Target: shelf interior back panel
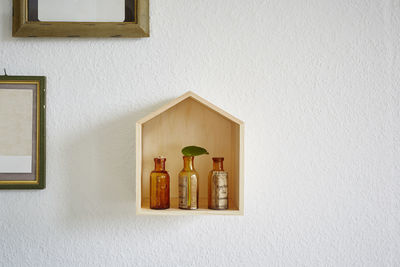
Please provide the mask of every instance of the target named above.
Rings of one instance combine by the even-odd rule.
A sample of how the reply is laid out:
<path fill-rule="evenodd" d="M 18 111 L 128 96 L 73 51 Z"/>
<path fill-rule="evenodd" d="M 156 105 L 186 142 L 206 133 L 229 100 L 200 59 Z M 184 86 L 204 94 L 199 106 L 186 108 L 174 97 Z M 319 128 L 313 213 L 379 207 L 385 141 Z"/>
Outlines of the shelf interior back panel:
<path fill-rule="evenodd" d="M 192 98 L 188 98 L 143 124 L 142 129 L 142 188 L 141 192 L 142 198 L 142 207 L 145 208 L 144 200 L 149 198 L 150 177 L 150 173 L 154 168 L 154 158 L 160 156 L 166 157 L 166 169 L 170 175 L 170 192 L 171 198 L 178 198 L 178 174 L 182 170 L 183 164 L 181 149 L 186 146 L 193 145 L 204 147 L 209 151 L 210 155 L 203 155 L 195 157 L 194 161 L 194 165 L 199 174 L 199 197 L 203 199 L 208 197 L 208 174 L 212 167 L 212 157 L 224 157 L 224 168 L 228 173 L 229 196 L 231 205 L 230 209 L 238 209 L 239 205 L 239 143 L 240 129 L 239 125 Z"/>

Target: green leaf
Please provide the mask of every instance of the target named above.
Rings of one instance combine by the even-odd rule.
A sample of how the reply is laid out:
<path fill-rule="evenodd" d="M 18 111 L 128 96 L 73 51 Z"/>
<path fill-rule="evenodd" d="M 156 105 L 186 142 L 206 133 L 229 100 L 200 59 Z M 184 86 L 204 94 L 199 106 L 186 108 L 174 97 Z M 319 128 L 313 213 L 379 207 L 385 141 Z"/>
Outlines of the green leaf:
<path fill-rule="evenodd" d="M 187 146 L 182 149 L 182 152 L 184 156 L 197 156 L 205 154 L 209 154 L 207 150 L 201 147 L 195 146 Z"/>

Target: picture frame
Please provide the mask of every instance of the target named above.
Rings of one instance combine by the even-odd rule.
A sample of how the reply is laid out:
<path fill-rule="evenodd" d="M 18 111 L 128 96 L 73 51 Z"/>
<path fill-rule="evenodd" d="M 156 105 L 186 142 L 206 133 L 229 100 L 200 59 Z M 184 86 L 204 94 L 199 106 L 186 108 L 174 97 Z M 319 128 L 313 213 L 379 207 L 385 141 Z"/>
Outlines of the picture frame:
<path fill-rule="evenodd" d="M 149 0 L 125 0 L 125 20 L 121 22 L 79 22 L 57 21 L 40 21 L 38 17 L 38 0 L 13 0 L 13 23 L 12 36 L 15 37 L 107 37 L 134 38 L 149 37 Z"/>
<path fill-rule="evenodd" d="M 46 127 L 45 123 L 46 119 L 45 111 L 46 99 L 46 77 L 42 76 L 6 76 L 0 76 L 0 189 L 44 189 L 46 185 Z"/>

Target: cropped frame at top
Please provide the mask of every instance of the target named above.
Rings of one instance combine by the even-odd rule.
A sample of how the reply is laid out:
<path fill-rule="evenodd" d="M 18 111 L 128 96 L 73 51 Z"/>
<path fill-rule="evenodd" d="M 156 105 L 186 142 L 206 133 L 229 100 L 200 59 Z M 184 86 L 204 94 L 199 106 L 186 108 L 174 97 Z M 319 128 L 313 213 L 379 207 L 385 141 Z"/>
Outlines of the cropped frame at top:
<path fill-rule="evenodd" d="M 132 38 L 149 37 L 149 0 L 134 0 L 135 13 L 133 21 L 119 22 L 66 22 L 38 21 L 37 19 L 33 19 L 29 14 L 29 0 L 13 0 L 13 29 L 12 33 L 13 37 L 113 37 Z"/>
<path fill-rule="evenodd" d="M 46 137 L 46 128 L 45 124 L 46 118 L 45 113 L 46 97 L 45 95 L 46 77 L 42 76 L 0 76 L 0 85 L 11 85 L 15 86 L 19 85 L 24 86 L 30 86 L 34 85 L 36 89 L 34 98 L 36 102 L 35 109 L 35 120 L 36 126 L 35 131 L 36 139 L 31 141 L 36 142 L 35 149 L 32 154 L 35 157 L 34 162 L 35 168 L 31 171 L 34 176 L 35 180 L 1 179 L 0 182 L 0 189 L 44 189 L 46 185 Z M 22 175 L 17 173 L 16 175 Z"/>

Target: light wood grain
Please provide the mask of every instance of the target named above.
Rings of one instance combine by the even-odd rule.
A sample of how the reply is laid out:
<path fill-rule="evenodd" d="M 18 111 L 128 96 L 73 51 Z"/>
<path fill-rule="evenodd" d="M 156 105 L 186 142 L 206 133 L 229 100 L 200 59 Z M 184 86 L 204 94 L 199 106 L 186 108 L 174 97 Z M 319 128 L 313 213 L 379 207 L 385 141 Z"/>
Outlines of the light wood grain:
<path fill-rule="evenodd" d="M 225 210 L 212 210 L 207 208 L 208 203 L 207 202 L 208 200 L 204 198 L 199 198 L 199 209 L 195 210 L 187 210 L 179 209 L 178 206 L 179 198 L 172 198 L 170 202 L 171 202 L 171 208 L 163 210 L 154 210 L 149 208 L 149 198 L 144 198 L 143 201 L 142 206 L 139 210 L 138 214 L 143 215 L 242 215 L 241 211 L 236 208 L 236 207 L 231 209 Z M 233 207 L 234 203 L 231 199 L 229 205 Z"/>
<path fill-rule="evenodd" d="M 243 143 L 242 128 L 243 122 L 223 111 L 191 92 L 189 92 L 137 122 L 136 137 L 137 146 L 136 150 L 137 184 L 137 214 L 148 214 L 148 207 L 145 200 L 149 198 L 149 176 L 154 167 L 154 158 L 160 156 L 167 157 L 166 168 L 171 178 L 171 199 L 178 199 L 178 173 L 182 169 L 183 163 L 181 150 L 184 146 L 195 145 L 206 148 L 211 154 L 195 157 L 194 167 L 199 173 L 199 199 L 207 199 L 208 191 L 207 185 L 209 172 L 212 168 L 212 157 L 225 157 L 224 168 L 228 172 L 229 200 L 229 210 L 237 214 L 243 214 L 243 181 L 242 162 L 243 158 L 240 154 Z M 162 212 L 162 214 L 177 213 L 172 209 Z M 227 215 L 227 211 L 212 211 L 211 214 L 221 213 Z M 188 214 L 203 214 L 203 211 L 197 210 Z M 159 211 L 152 210 L 149 214 L 155 214 Z M 207 204 L 203 208 L 207 210 Z"/>

